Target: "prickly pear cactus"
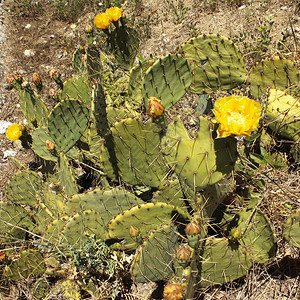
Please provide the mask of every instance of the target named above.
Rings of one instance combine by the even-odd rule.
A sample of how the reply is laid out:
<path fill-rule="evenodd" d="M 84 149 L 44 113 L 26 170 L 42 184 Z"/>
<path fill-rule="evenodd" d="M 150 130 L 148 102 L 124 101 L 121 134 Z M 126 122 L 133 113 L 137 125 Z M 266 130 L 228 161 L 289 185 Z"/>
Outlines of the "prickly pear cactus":
<path fill-rule="evenodd" d="M 192 78 L 191 91 L 198 94 L 211 93 L 220 89 L 227 90 L 242 84 L 246 79 L 246 71 L 244 67 L 244 62 L 241 54 L 236 45 L 229 39 L 220 35 L 210 34 L 208 35 L 201 35 L 188 41 L 179 48 L 179 53 L 182 53 L 190 63 L 193 76 Z"/>
<path fill-rule="evenodd" d="M 145 241 L 138 249 L 135 255 L 134 261 L 131 266 L 131 272 L 133 277 L 136 282 L 142 282 L 163 280 L 168 277 L 173 273 L 172 262 L 175 249 L 177 245 L 178 235 L 176 227 L 167 225 L 163 225 L 149 234 Z"/>
<path fill-rule="evenodd" d="M 237 157 L 236 142 L 233 137 L 217 139 L 213 139 L 214 133 L 207 118 L 200 117 L 200 129 L 195 139 L 190 139 L 184 125 L 179 119 L 175 119 L 168 127 L 166 134 L 162 140 L 162 145 L 164 154 L 168 162 L 179 178 L 181 182 L 187 185 L 193 190 L 204 189 L 207 185 L 211 185 L 216 183 L 232 171 Z"/>
<path fill-rule="evenodd" d="M 48 118 L 48 128 L 49 134 L 55 145 L 58 151 L 60 150 L 65 153 L 69 151 L 75 144 L 79 139 L 88 126 L 89 116 L 89 112 L 86 106 L 81 102 L 77 100 L 63 100 L 54 107 L 50 114 Z"/>
<path fill-rule="evenodd" d="M 270 89 L 269 93 L 266 116 L 266 122 L 268 126 L 273 132 L 273 133 L 290 140 L 297 141 L 300 137 L 300 100 L 289 95 L 282 91 L 274 89 Z"/>
<path fill-rule="evenodd" d="M 284 237 L 289 243 L 298 248 L 300 248 L 300 233 L 299 235 L 300 229 L 300 213 L 299 211 L 294 214 L 290 216 L 284 226 Z"/>
<path fill-rule="evenodd" d="M 164 182 L 169 169 L 160 150 L 160 129 L 156 124 L 150 121 L 145 124 L 138 118 L 134 118 L 132 119 L 125 119 L 118 122 L 111 129 L 114 141 L 116 152 L 117 165 L 119 169 L 119 174 L 123 181 L 135 185 L 147 185 L 153 187 L 160 187 L 164 185 Z M 109 177 L 115 179 L 113 169 L 109 159 L 109 153 L 105 147 L 103 147 L 100 159 L 103 163 L 103 168 Z"/>
<path fill-rule="evenodd" d="M 33 250 L 24 250 L 20 255 L 20 257 L 13 261 L 10 265 L 5 267 L 5 276 L 12 280 L 18 280 L 27 279 L 31 277 L 38 276 L 42 274 L 46 271 L 46 268 L 43 256 L 39 251 Z"/>
<path fill-rule="evenodd" d="M 187 91 L 191 83 L 192 79 L 192 74 L 190 70 L 189 64 L 185 58 L 177 54 L 170 54 L 161 58 L 157 61 L 147 70 L 143 80 L 142 87 L 142 94 L 144 99 L 144 103 L 147 109 L 148 105 L 148 99 L 151 97 L 155 97 L 161 100 L 163 106 L 167 109 L 174 105 Z"/>
<path fill-rule="evenodd" d="M 299 71 L 296 66 L 291 60 L 275 56 L 275 57 L 268 59 L 263 60 L 256 65 L 250 72 L 248 81 L 249 81 L 251 88 L 251 93 L 254 98 L 259 98 L 267 92 L 267 87 L 284 91 L 294 85 L 298 85 L 300 82 L 300 75 Z"/>

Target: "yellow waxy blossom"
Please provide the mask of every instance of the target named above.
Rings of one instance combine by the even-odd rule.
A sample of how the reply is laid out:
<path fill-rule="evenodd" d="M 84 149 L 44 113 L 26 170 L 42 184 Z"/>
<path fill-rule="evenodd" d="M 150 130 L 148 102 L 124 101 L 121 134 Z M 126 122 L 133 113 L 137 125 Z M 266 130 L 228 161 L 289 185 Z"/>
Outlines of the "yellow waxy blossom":
<path fill-rule="evenodd" d="M 110 21 L 114 22 L 117 21 L 121 18 L 122 14 L 122 8 L 115 7 L 111 7 L 107 9 L 105 13 L 106 13 Z"/>
<path fill-rule="evenodd" d="M 7 129 L 5 133 L 7 138 L 13 141 L 15 141 L 19 139 L 22 135 L 22 132 L 19 125 L 17 123 L 13 123 L 15 124 L 10 125 Z"/>
<path fill-rule="evenodd" d="M 96 16 L 94 19 L 94 23 L 96 27 L 100 29 L 104 29 L 108 28 L 110 24 L 110 20 L 107 14 L 105 13 L 101 13 L 97 15 Z"/>
<path fill-rule="evenodd" d="M 250 134 L 258 125 L 262 107 L 259 103 L 244 96 L 230 95 L 232 96 L 220 98 L 215 102 L 215 106 L 213 110 L 216 120 L 219 124 L 218 131 L 218 137 L 226 137 L 232 135 L 238 135 L 249 136 Z"/>

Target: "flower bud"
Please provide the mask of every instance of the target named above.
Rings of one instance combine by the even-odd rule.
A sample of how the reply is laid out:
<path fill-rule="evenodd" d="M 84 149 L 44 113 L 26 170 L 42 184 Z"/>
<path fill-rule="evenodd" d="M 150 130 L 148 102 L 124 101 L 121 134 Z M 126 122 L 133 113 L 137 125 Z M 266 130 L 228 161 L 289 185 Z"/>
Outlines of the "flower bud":
<path fill-rule="evenodd" d="M 160 116 L 164 113 L 164 106 L 162 105 L 160 100 L 154 97 L 150 97 L 148 101 L 149 101 L 148 108 L 148 113 L 151 117 L 155 117 Z"/>
<path fill-rule="evenodd" d="M 14 78 L 17 82 L 21 84 L 23 80 L 21 74 L 19 72 L 15 71 L 13 77 L 14 75 Z"/>
<path fill-rule="evenodd" d="M 183 288 L 181 284 L 177 283 L 168 283 L 164 288 L 163 295 L 164 299 L 167 300 L 179 300 L 183 299 Z"/>
<path fill-rule="evenodd" d="M 190 222 L 190 223 L 186 225 L 185 232 L 187 235 L 194 236 L 200 233 L 201 231 L 201 227 L 199 223 L 196 221 L 194 220 Z"/>
<path fill-rule="evenodd" d="M 7 75 L 7 82 L 10 84 L 12 84 L 15 79 L 13 76 L 9 75 Z"/>
<path fill-rule="evenodd" d="M 129 230 L 130 237 L 135 238 L 133 237 L 138 237 L 140 234 L 140 229 L 135 226 L 131 226 Z"/>
<path fill-rule="evenodd" d="M 35 72 L 33 74 L 33 82 L 36 83 L 42 82 L 41 76 Z"/>
<path fill-rule="evenodd" d="M 87 34 L 93 33 L 94 30 L 91 24 L 86 24 L 85 29 L 85 33 L 89 33 Z"/>
<path fill-rule="evenodd" d="M 182 244 L 181 245 L 180 244 L 176 250 L 176 258 L 179 260 L 184 261 L 188 261 L 191 257 L 192 252 L 191 248 L 186 245 Z"/>
<path fill-rule="evenodd" d="M 49 74 L 51 78 L 59 78 L 60 76 L 60 75 L 57 70 L 53 69 L 51 70 L 50 70 Z"/>
<path fill-rule="evenodd" d="M 46 140 L 46 146 L 48 151 L 50 151 L 54 149 L 55 148 L 55 144 L 48 140 Z"/>
<path fill-rule="evenodd" d="M 236 227 L 235 227 L 231 229 L 230 234 L 230 235 L 233 239 L 238 240 L 242 237 L 242 232 L 240 228 Z"/>

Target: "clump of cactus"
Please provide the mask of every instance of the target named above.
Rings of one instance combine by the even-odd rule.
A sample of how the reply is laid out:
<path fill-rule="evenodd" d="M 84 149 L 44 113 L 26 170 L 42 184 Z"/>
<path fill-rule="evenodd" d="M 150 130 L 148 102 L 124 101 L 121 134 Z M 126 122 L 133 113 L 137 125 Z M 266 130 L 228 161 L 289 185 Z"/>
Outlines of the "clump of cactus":
<path fill-rule="evenodd" d="M 276 255 L 276 239 L 267 217 L 256 207 L 250 205 L 226 218 L 216 221 L 215 215 L 220 204 L 231 191 L 232 172 L 238 159 L 237 141 L 234 135 L 250 135 L 262 119 L 260 97 L 263 93 L 268 94 L 267 82 L 275 89 L 281 88 L 285 78 L 284 88 L 299 82 L 299 73 L 290 62 L 279 58 L 260 63 L 250 72 L 249 81 L 252 99 L 234 94 L 218 103 L 209 114 L 196 117 L 198 128 L 192 135 L 187 131 L 183 111 L 174 116 L 170 112 L 184 95 L 189 100 L 191 93 L 206 94 L 232 90 L 246 83 L 247 74 L 241 54 L 233 42 L 221 35 L 201 35 L 188 41 L 179 47 L 179 51 L 135 67 L 131 70 L 126 103 L 118 107 L 109 101 L 109 93 L 103 82 L 103 66 L 100 51 L 93 43 L 93 31 L 88 30 L 88 46 L 75 51 L 72 64 L 79 75 L 63 83 L 58 72 L 50 73 L 60 89 L 56 104 L 49 110 L 39 96 L 43 86 L 39 84 L 36 91 L 20 83 L 20 77 L 12 78 L 11 82 L 18 89 L 21 108 L 28 123 L 29 143 L 32 150 L 49 169 L 43 175 L 26 169 L 20 170 L 5 187 L 8 201 L 1 204 L 1 234 L 7 238 L 35 240 L 44 245 L 39 252 L 32 249 L 23 251 L 19 258 L 5 265 L 5 280 L 19 280 L 22 273 L 25 278 L 46 276 L 47 247 L 59 249 L 64 255 L 73 258 L 74 266 L 83 276 L 82 267 L 87 263 L 95 276 L 116 276 L 101 267 L 101 261 L 123 252 L 133 254 L 130 271 L 134 282 L 167 281 L 164 293 L 166 299 L 192 299 L 196 290 L 234 280 L 245 275 L 254 263 L 267 263 Z M 120 16 L 112 19 L 102 13 L 93 20 L 96 26 L 107 34 L 107 42 L 119 66 L 127 71 L 132 67 L 138 48 L 135 30 L 126 26 Z M 295 215 L 286 224 L 284 236 L 298 246 L 296 230 L 299 217 Z M 87 189 L 79 185 L 78 169 L 87 170 L 97 183 Z M 97 282 L 81 278 L 81 283 L 88 292 L 97 294 Z M 77 296 L 77 285 L 73 282 L 61 281 L 49 293 L 71 286 Z M 223 229 L 212 234 L 210 228 L 221 223 Z M 93 240 L 91 256 L 82 255 Z M 136 102 L 144 108 L 140 114 L 135 111 Z M 267 121 L 271 118 L 272 108 L 267 114 Z M 101 257 L 96 255 L 101 244 Z M 110 26 L 111 22 L 115 25 L 114 31 Z M 269 70 L 276 67 L 275 73 Z"/>

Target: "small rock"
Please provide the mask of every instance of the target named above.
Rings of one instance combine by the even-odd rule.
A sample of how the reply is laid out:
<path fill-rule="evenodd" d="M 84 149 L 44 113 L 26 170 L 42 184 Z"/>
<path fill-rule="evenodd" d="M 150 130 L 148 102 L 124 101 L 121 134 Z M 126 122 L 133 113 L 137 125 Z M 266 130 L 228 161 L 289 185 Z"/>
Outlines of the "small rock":
<path fill-rule="evenodd" d="M 28 57 L 34 56 L 36 52 L 34 50 L 30 49 L 24 51 L 24 55 Z"/>
<path fill-rule="evenodd" d="M 1 134 L 5 134 L 6 130 L 9 126 L 13 124 L 13 123 L 3 120 L 0 120 L 0 132 Z"/>
<path fill-rule="evenodd" d="M 25 29 L 30 29 L 32 25 L 31 24 L 27 24 L 25 27 Z"/>
<path fill-rule="evenodd" d="M 6 159 L 10 156 L 14 157 L 17 153 L 17 151 L 15 150 L 7 150 L 3 151 L 3 160 L 4 160 Z"/>

